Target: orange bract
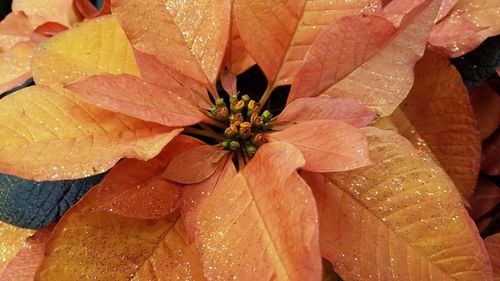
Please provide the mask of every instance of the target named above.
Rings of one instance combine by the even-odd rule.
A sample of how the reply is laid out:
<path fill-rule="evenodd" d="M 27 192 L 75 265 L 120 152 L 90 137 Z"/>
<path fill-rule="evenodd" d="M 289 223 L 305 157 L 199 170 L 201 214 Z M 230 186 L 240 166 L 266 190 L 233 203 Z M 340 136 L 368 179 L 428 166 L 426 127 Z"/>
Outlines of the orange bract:
<path fill-rule="evenodd" d="M 361 280 L 369 280 L 377 276 L 382 280 L 405 280 L 413 278 L 420 280 L 459 280 L 469 281 L 478 280 L 492 280 L 491 268 L 478 232 L 462 204 L 459 196 L 446 174 L 428 157 L 414 148 L 408 141 L 392 132 L 371 128 L 365 128 L 370 146 L 370 156 L 376 165 L 347 172 L 326 174 L 326 178 L 314 181 L 305 174 L 305 178 L 314 191 L 319 204 L 320 224 L 320 236 L 323 254 L 330 260 L 339 274 L 345 278 L 355 278 L 359 275 Z"/>
<path fill-rule="evenodd" d="M 213 89 L 225 51 L 229 34 L 230 10 L 230 0 L 216 1 L 212 0 L 192 1 L 183 1 L 145 0 L 140 3 L 130 0 L 119 0 L 112 3 L 113 14 L 117 16 L 134 47 L 145 53 L 153 55 L 161 62 L 178 72 L 202 83 L 209 88 Z M 142 18 L 146 22 L 137 22 L 136 18 Z M 159 40 L 163 44 L 156 44 Z"/>
<path fill-rule="evenodd" d="M 304 160 L 298 150 L 289 144 L 278 142 L 263 146 L 249 164 L 233 178 L 217 188 L 201 207 L 196 238 L 207 278 L 222 280 L 233 279 L 258 280 L 319 280 L 321 275 L 321 264 L 318 243 L 317 216 L 313 198 L 308 186 L 298 175 L 295 170 L 304 164 Z"/>

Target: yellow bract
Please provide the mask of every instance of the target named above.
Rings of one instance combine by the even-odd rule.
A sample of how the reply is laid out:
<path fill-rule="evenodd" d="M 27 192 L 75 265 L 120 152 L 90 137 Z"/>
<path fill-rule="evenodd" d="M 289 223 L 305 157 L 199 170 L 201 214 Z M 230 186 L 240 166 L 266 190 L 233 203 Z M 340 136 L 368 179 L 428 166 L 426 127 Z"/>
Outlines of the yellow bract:
<path fill-rule="evenodd" d="M 45 85 L 57 82 L 68 83 L 74 82 L 93 74 L 109 73 L 114 74 L 126 73 L 139 76 L 139 70 L 134 55 L 133 50 L 122 28 L 112 16 L 107 16 L 98 19 L 84 22 L 68 31 L 57 35 L 40 45 L 36 48 L 32 64 L 32 69 L 35 82 L 39 85 Z"/>

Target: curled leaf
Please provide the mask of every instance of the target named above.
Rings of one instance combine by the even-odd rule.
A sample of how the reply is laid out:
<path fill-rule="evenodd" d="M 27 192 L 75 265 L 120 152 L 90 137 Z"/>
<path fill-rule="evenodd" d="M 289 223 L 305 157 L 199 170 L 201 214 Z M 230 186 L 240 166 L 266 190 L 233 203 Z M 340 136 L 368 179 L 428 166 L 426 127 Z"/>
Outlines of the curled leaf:
<path fill-rule="evenodd" d="M 81 15 L 87 19 L 95 18 L 101 16 L 106 15 L 111 13 L 111 0 L 104 0 L 99 10 L 89 1 L 91 0 L 74 0 L 74 4 L 76 8 L 80 13 Z"/>
<path fill-rule="evenodd" d="M 305 165 L 302 169 L 314 172 L 334 172 L 350 170 L 365 166 L 371 164 L 368 154 L 366 139 L 363 132 L 345 123 L 334 120 L 314 120 L 297 124 L 278 132 L 266 134 L 266 138 L 272 141 L 283 141 L 294 145 L 301 151 L 306 161 Z"/>
<path fill-rule="evenodd" d="M 215 172 L 220 162 L 228 155 L 229 151 L 222 150 L 218 145 L 210 146 L 212 145 L 202 145 L 179 154 L 173 158 L 164 173 L 164 178 L 183 184 L 193 184 L 201 182 L 205 180 Z"/>
<path fill-rule="evenodd" d="M 500 201 L 500 188 L 493 182 L 485 178 L 480 177 L 478 182 L 477 187 L 472 197 L 471 202 L 471 209 L 470 214 L 473 219 L 476 220 L 490 211 L 497 206 Z"/>
<path fill-rule="evenodd" d="M 498 127 L 500 123 L 500 96 L 492 89 L 491 89 L 486 83 L 474 90 L 471 94 L 470 98 L 472 106 L 478 125 L 479 130 L 480 132 L 481 140 L 485 139 L 493 133 Z"/>

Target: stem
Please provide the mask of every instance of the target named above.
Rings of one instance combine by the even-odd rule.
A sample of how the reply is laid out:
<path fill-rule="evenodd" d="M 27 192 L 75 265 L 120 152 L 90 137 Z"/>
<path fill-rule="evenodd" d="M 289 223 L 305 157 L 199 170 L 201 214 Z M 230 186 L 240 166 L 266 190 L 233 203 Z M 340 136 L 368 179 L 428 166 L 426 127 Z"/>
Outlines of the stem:
<path fill-rule="evenodd" d="M 265 91 L 259 102 L 259 103 L 263 108 L 264 106 L 271 94 L 274 87 L 274 81 L 273 83 L 269 83 L 268 86 Z"/>
<path fill-rule="evenodd" d="M 211 132 L 194 128 L 189 127 L 185 127 L 183 132 L 197 135 L 214 138 L 215 139 L 223 141 L 225 139 L 221 135 Z"/>
<path fill-rule="evenodd" d="M 215 132 L 212 128 L 205 124 L 201 123 L 199 123 L 199 126 L 203 129 L 212 133 L 216 133 Z"/>
<path fill-rule="evenodd" d="M 217 91 L 211 83 L 210 86 L 209 91 L 212 96 L 214 99 L 215 100 L 219 98 L 218 92 Z"/>
<path fill-rule="evenodd" d="M 201 121 L 203 123 L 217 127 L 224 129 L 227 127 L 224 123 L 221 122 L 209 117 L 210 118 L 206 118 Z"/>

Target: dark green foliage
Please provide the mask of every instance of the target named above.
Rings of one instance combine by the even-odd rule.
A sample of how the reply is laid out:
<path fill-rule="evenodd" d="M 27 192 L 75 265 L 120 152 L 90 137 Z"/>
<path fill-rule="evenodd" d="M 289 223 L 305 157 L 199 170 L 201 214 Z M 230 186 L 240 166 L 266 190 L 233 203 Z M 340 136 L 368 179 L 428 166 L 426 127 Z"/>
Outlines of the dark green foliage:
<path fill-rule="evenodd" d="M 51 222 L 59 220 L 62 215 L 74 204 L 93 186 L 99 183 L 102 178 L 102 174 L 88 178 L 77 180 L 73 180 L 46 182 L 35 182 L 8 175 L 0 174 L 0 220 L 20 227 L 36 229 L 46 226 Z"/>

